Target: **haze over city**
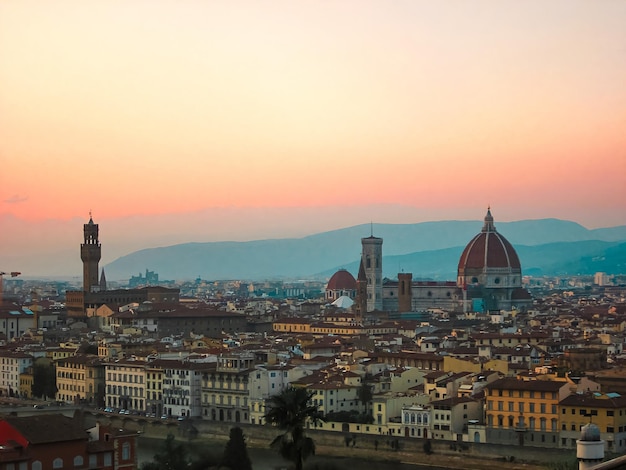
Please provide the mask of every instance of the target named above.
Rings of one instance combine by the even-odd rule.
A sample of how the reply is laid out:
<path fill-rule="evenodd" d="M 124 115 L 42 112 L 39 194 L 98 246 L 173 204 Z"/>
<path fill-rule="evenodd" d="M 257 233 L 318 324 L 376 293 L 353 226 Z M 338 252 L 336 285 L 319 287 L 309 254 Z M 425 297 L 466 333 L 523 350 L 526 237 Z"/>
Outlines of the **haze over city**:
<path fill-rule="evenodd" d="M 626 3 L 578 1 L 529 2 L 507 1 L 451 2 L 413 1 L 381 2 L 197 2 L 7 1 L 0 3 L 0 225 L 0 269 L 20 269 L 21 256 L 67 252 L 79 273 L 80 263 L 75 251 L 91 210 L 102 231 L 103 263 L 137 249 L 185 242 L 294 237 L 368 222 L 405 223 L 455 219 L 480 221 L 488 204 L 494 208 L 498 221 L 560 217 L 592 228 L 625 225 L 626 175 Z"/>

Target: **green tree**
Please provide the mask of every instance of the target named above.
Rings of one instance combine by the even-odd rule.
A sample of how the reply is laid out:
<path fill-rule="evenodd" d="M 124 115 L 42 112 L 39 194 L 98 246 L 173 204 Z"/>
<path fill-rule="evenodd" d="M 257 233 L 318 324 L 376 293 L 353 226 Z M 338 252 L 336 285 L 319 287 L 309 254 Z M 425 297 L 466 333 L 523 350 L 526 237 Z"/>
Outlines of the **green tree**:
<path fill-rule="evenodd" d="M 245 441 L 245 437 L 241 428 L 237 427 L 230 428 L 229 440 L 226 444 L 220 468 L 227 468 L 233 470 L 252 470 L 252 465 L 248 455 Z"/>
<path fill-rule="evenodd" d="M 364 406 L 365 410 L 365 414 L 369 414 L 369 405 L 373 397 L 372 389 L 370 384 L 364 381 L 361 385 L 357 391 L 357 395 L 359 400 Z"/>
<path fill-rule="evenodd" d="M 317 406 L 311 404 L 312 393 L 303 388 L 290 387 L 278 394 L 270 397 L 266 404 L 268 410 L 264 417 L 267 423 L 274 424 L 284 432 L 275 438 L 269 446 L 277 449 L 284 458 L 294 463 L 296 470 L 302 470 L 304 461 L 306 459 L 315 453 L 315 445 L 313 439 L 306 436 L 304 429 L 306 421 L 310 420 L 316 423 L 321 419 Z"/>
<path fill-rule="evenodd" d="M 31 393 L 33 397 L 42 398 L 47 398 L 45 397 L 54 398 L 56 395 L 57 390 L 56 383 L 56 374 L 54 365 L 52 363 L 48 364 L 38 362 L 33 365 L 33 383 L 31 387 Z"/>
<path fill-rule="evenodd" d="M 144 463 L 141 467 L 141 470 L 187 470 L 189 465 L 187 458 L 187 452 L 184 445 L 181 443 L 176 443 L 173 435 L 169 434 L 165 440 L 160 450 L 153 458 L 153 462 Z"/>

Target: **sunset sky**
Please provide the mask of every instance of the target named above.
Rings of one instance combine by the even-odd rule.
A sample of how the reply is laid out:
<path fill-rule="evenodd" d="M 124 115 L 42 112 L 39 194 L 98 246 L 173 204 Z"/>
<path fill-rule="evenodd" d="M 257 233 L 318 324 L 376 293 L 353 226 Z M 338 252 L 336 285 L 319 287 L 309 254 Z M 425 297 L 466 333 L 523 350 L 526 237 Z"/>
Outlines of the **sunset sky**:
<path fill-rule="evenodd" d="M 626 2 L 622 0 L 584 1 L 442 1 L 424 0 L 265 1 L 2 0 L 0 10 L 0 218 L 30 224 L 52 220 L 86 222 L 90 209 L 99 222 L 191 214 L 205 210 L 221 211 L 233 231 L 255 229 L 227 215 L 266 210 L 274 216 L 275 237 L 292 225 L 316 229 L 310 214 L 353 212 L 363 219 L 350 222 L 412 222 L 447 219 L 481 219 L 489 203 L 500 220 L 554 217 L 576 221 L 590 228 L 626 224 Z M 4 234 L 3 243 L 18 243 L 23 234 Z"/>

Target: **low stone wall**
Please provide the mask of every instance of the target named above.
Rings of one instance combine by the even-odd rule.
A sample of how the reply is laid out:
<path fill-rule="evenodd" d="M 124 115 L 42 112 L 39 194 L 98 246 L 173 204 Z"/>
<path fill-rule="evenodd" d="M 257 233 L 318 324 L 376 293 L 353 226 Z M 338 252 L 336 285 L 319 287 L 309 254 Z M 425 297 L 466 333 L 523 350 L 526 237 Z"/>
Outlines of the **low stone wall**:
<path fill-rule="evenodd" d="M 575 450 L 548 449 L 524 446 L 508 446 L 480 443 L 461 443 L 431 440 L 430 445 L 434 454 L 484 460 L 520 463 L 524 462 L 542 465 L 552 462 L 557 462 L 575 458 Z M 179 421 L 160 421 L 113 416 L 105 417 L 92 417 L 93 420 L 98 419 L 101 423 L 136 431 L 147 437 L 165 439 L 170 433 L 177 439 L 187 441 L 206 440 L 220 442 L 227 442 L 230 429 L 236 424 L 201 420 Z M 311 429 L 306 431 L 315 442 L 320 451 L 327 449 L 344 449 L 348 447 L 364 451 L 370 451 L 378 453 L 397 452 L 414 455 L 416 459 L 426 455 L 424 447 L 426 440 L 418 438 L 382 436 L 323 431 Z M 237 424 L 244 432 L 249 447 L 268 447 L 270 442 L 280 433 L 275 427 L 245 424 Z"/>

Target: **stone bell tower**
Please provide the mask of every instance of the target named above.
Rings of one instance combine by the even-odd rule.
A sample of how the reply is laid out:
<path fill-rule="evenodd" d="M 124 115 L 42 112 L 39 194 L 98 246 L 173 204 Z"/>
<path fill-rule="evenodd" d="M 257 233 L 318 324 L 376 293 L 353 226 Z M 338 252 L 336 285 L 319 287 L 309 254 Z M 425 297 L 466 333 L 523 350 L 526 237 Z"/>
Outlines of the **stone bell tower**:
<path fill-rule="evenodd" d="M 88 223 L 84 225 L 84 243 L 81 244 L 81 259 L 83 263 L 83 292 L 91 292 L 99 287 L 99 270 L 98 265 L 101 258 L 101 246 L 98 239 L 99 230 L 98 225 L 94 223 L 90 212 L 90 218 Z"/>
<path fill-rule="evenodd" d="M 382 251 L 383 239 L 372 236 L 361 239 L 362 247 L 362 254 L 361 261 L 364 268 L 365 276 L 367 280 L 366 293 L 367 291 L 367 312 L 377 310 L 381 312 L 383 308 L 382 283 Z"/>

